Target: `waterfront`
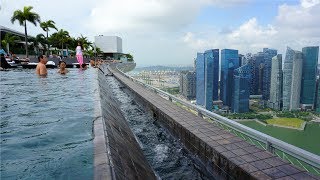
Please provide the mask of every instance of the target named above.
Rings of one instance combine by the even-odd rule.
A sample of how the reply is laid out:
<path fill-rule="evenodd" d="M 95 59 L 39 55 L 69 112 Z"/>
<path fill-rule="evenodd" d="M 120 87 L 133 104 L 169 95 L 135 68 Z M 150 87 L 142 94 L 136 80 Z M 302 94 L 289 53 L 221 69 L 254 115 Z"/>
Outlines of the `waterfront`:
<path fill-rule="evenodd" d="M 40 78 L 34 73 L 34 69 L 18 69 L 0 72 L 0 83 L 1 111 L 0 115 L 1 123 L 1 179 L 93 179 L 93 147 L 92 122 L 94 118 L 94 100 L 91 95 L 97 90 L 94 81 L 96 81 L 96 75 L 92 68 L 82 72 L 78 69 L 68 69 L 71 71 L 66 75 L 62 75 L 58 74 L 56 69 L 49 69 L 47 78 Z"/>
<path fill-rule="evenodd" d="M 315 154 L 320 155 L 320 143 L 315 143 L 320 141 L 318 139 L 320 136 L 320 123 L 316 123 L 312 122 L 307 123 L 304 130 L 303 131 L 292 129 L 278 127 L 270 126 L 264 126 L 254 121 L 241 121 L 240 123 L 254 129 L 269 135 L 286 142 L 295 146 L 299 147 Z"/>

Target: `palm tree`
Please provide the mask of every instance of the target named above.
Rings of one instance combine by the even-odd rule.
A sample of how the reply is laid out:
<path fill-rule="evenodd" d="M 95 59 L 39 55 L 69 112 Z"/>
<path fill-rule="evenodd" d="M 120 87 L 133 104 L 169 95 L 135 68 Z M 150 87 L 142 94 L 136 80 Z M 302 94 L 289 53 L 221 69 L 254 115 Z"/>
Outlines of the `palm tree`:
<path fill-rule="evenodd" d="M 61 48 L 63 53 L 63 45 L 67 43 L 69 40 L 70 42 L 70 38 L 71 38 L 68 31 L 66 31 L 62 29 L 60 29 L 56 34 L 57 39 L 58 37 L 58 43 L 61 44 Z M 68 49 L 67 50 L 68 52 Z"/>
<path fill-rule="evenodd" d="M 81 43 L 84 49 L 85 50 L 89 50 L 90 48 L 93 49 L 92 42 L 91 42 L 86 38 L 88 37 L 84 37 L 81 33 L 81 36 L 77 38 L 77 41 Z"/>
<path fill-rule="evenodd" d="M 48 50 L 47 49 L 45 45 L 48 43 L 46 39 L 45 35 L 41 34 L 39 34 L 34 38 L 35 37 L 30 38 L 30 41 L 33 42 L 34 47 L 36 48 L 37 53 L 38 55 L 40 50 L 39 46 L 45 47 L 44 48 L 44 50 Z"/>
<path fill-rule="evenodd" d="M 25 45 L 26 55 L 28 58 L 28 52 L 27 35 L 27 21 L 28 21 L 36 26 L 37 26 L 37 22 L 40 23 L 40 17 L 37 13 L 30 11 L 34 8 L 31 6 L 25 6 L 22 11 L 20 10 L 18 10 L 14 11 L 13 15 L 11 18 L 11 22 L 14 23 L 17 19 L 20 25 L 25 27 Z"/>
<path fill-rule="evenodd" d="M 9 49 L 9 45 L 13 45 L 15 41 L 20 40 L 20 38 L 18 36 L 12 35 L 8 33 L 7 33 L 4 38 L 1 42 L 3 46 L 7 48 L 7 50 L 8 54 L 10 50 Z"/>
<path fill-rule="evenodd" d="M 45 31 L 47 36 L 46 37 L 48 43 L 48 32 L 50 28 L 54 29 L 58 31 L 58 30 L 55 25 L 55 22 L 51 20 L 47 20 L 49 21 L 43 22 L 40 23 L 40 27 Z M 47 43 L 47 48 L 50 49 L 49 43 L 48 45 Z M 50 52 L 48 51 L 47 50 L 47 55 L 49 55 L 48 53 Z"/>

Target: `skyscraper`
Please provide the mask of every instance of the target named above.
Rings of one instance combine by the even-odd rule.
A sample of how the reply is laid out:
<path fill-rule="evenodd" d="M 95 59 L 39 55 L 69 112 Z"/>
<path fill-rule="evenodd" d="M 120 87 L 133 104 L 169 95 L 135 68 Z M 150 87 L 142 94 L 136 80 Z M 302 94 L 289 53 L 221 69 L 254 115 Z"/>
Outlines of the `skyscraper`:
<path fill-rule="evenodd" d="M 218 100 L 218 92 L 219 74 L 219 49 L 213 49 L 205 51 L 204 55 L 206 67 L 205 69 L 206 73 L 206 81 L 207 87 L 211 87 L 212 85 L 212 97 L 211 99 L 215 101 L 216 100 Z M 206 95 L 209 97 L 210 95 L 211 94 Z"/>
<path fill-rule="evenodd" d="M 204 95 L 205 89 L 205 67 L 204 54 L 202 53 L 197 53 L 196 64 L 196 103 L 199 105 L 204 106 L 205 104 L 205 93 Z"/>
<path fill-rule="evenodd" d="M 251 78 L 250 87 L 250 94 L 253 95 L 257 95 L 262 94 L 262 84 L 263 76 L 264 58 L 264 54 L 261 52 L 258 53 L 253 55 L 249 54 L 247 54 L 245 60 L 246 58 L 247 63 L 251 66 L 250 69 Z"/>
<path fill-rule="evenodd" d="M 316 113 L 320 113 L 320 86 L 319 82 L 320 84 L 320 79 L 317 79 L 317 85 L 316 100 L 315 104 L 316 108 Z"/>
<path fill-rule="evenodd" d="M 289 110 L 296 110 L 300 108 L 300 100 L 301 86 L 302 68 L 302 63 L 303 59 L 302 58 L 302 52 L 299 51 L 295 51 L 293 62 L 292 77 L 291 91 L 290 108 Z"/>
<path fill-rule="evenodd" d="M 302 73 L 301 92 L 301 98 L 300 100 L 303 108 L 308 108 L 313 109 L 314 101 L 315 103 L 316 83 L 316 77 L 318 60 L 319 50 L 319 46 L 316 46 L 312 47 L 305 47 L 302 49 L 303 63 Z"/>
<path fill-rule="evenodd" d="M 183 71 L 181 72 L 180 73 L 180 79 L 179 77 L 180 82 L 179 91 L 180 89 L 180 94 L 186 98 L 186 99 L 190 100 L 195 98 L 196 94 L 196 75 L 194 71 Z"/>
<path fill-rule="evenodd" d="M 221 73 L 220 92 L 220 97 L 223 102 L 223 104 L 228 106 L 231 107 L 232 101 L 232 95 L 234 83 L 234 70 L 238 68 L 239 66 L 239 61 L 238 50 L 227 49 L 223 49 L 221 52 Z"/>
<path fill-rule="evenodd" d="M 287 47 L 286 54 L 284 62 L 283 73 L 283 110 L 289 110 L 290 108 L 291 91 L 292 77 L 293 60 L 295 52 L 289 47 Z"/>
<path fill-rule="evenodd" d="M 263 71 L 262 88 L 262 96 L 263 100 L 269 100 L 270 94 L 270 89 L 271 71 L 271 62 L 273 57 L 277 55 L 277 50 L 273 49 L 264 48 L 263 50 L 264 62 Z"/>
<path fill-rule="evenodd" d="M 197 72 L 197 90 L 196 94 L 197 98 L 197 104 L 204 106 L 206 109 L 211 111 L 213 106 L 213 100 L 218 100 L 218 92 L 219 70 L 219 49 L 213 49 L 205 51 L 202 55 L 202 53 L 198 53 L 197 58 L 196 68 Z"/>
<path fill-rule="evenodd" d="M 302 53 L 298 51 L 295 51 L 288 47 L 287 48 L 286 56 L 285 58 L 283 72 L 283 110 L 295 110 L 299 109 L 300 105 L 301 80 L 302 74 Z"/>
<path fill-rule="evenodd" d="M 278 55 L 272 58 L 271 71 L 270 91 L 270 94 L 269 107 L 274 109 L 277 110 L 281 110 L 282 98 L 282 85 L 283 81 L 282 70 L 282 56 L 283 55 L 279 54 Z"/>
<path fill-rule="evenodd" d="M 235 70 L 234 71 L 234 85 L 232 97 L 232 108 L 231 106 L 232 112 L 239 113 L 248 112 L 249 110 L 249 106 L 250 86 L 250 65 L 246 64 L 246 65 L 240 67 Z"/>

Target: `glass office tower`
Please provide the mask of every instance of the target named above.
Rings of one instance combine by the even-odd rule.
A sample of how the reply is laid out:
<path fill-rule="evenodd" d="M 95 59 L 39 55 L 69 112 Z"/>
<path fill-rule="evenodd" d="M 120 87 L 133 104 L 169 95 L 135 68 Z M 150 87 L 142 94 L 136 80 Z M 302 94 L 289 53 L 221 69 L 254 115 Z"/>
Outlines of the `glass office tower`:
<path fill-rule="evenodd" d="M 223 102 L 224 105 L 231 107 L 232 101 L 232 95 L 234 83 L 234 70 L 238 68 L 239 66 L 239 59 L 238 50 L 228 49 L 223 49 L 221 52 L 221 72 L 220 91 L 220 98 Z"/>
<path fill-rule="evenodd" d="M 249 106 L 250 86 L 250 77 L 251 79 L 250 70 L 250 65 L 247 64 L 241 67 L 234 70 L 234 85 L 232 99 L 232 112 L 237 113 L 241 113 L 248 112 L 249 110 Z"/>
<path fill-rule="evenodd" d="M 284 63 L 283 72 L 283 110 L 289 110 L 290 108 L 291 89 L 292 82 L 292 78 L 293 60 L 295 52 L 289 47 L 287 47 Z"/>
<path fill-rule="evenodd" d="M 205 65 L 204 54 L 202 53 L 197 53 L 196 64 L 196 101 L 197 105 L 205 106 L 205 93 L 204 95 L 205 89 Z"/>
<path fill-rule="evenodd" d="M 312 47 L 305 47 L 302 49 L 303 63 L 302 72 L 301 93 L 301 97 L 300 101 L 302 105 L 303 108 L 307 109 L 311 109 L 315 108 L 313 106 L 315 101 L 316 89 L 316 77 L 318 60 L 319 50 L 319 46 L 316 46 Z"/>
<path fill-rule="evenodd" d="M 281 110 L 282 102 L 282 85 L 283 81 L 282 62 L 282 56 L 283 55 L 279 54 L 278 55 L 272 58 L 271 73 L 270 90 L 270 94 L 269 107 L 276 110 Z"/>
<path fill-rule="evenodd" d="M 262 92 L 262 96 L 263 100 L 269 100 L 270 96 L 270 90 L 271 72 L 271 62 L 273 57 L 277 55 L 277 50 L 273 49 L 265 48 L 263 49 L 264 61 L 263 73 Z"/>

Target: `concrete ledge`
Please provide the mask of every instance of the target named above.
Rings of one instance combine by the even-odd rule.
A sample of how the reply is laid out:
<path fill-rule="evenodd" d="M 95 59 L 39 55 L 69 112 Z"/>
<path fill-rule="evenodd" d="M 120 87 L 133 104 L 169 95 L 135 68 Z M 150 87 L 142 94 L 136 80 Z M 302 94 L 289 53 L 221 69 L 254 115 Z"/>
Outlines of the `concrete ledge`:
<path fill-rule="evenodd" d="M 105 130 L 104 124 L 103 122 L 101 108 L 101 104 L 99 94 L 101 93 L 95 93 L 95 97 L 94 95 L 95 101 L 95 119 L 93 123 L 93 127 L 94 141 L 93 139 L 94 147 L 94 179 L 96 180 L 115 179 L 113 170 L 111 166 L 110 158 L 107 147 L 108 139 L 107 133 Z M 99 87 L 98 90 L 99 92 Z"/>
<path fill-rule="evenodd" d="M 109 87 L 106 78 L 111 78 L 105 74 L 109 74 L 108 70 L 101 67 L 98 73 L 100 106 L 100 117 L 97 118 L 94 123 L 94 130 L 95 136 L 94 140 L 95 148 L 94 154 L 95 174 L 94 179 L 115 179 L 120 180 L 125 179 L 149 180 L 157 179 L 147 160 L 143 154 L 141 149 L 126 121 L 122 114 L 117 101 L 113 97 L 112 90 L 111 92 L 112 87 Z"/>
<path fill-rule="evenodd" d="M 316 179 L 315 177 L 303 170 L 299 169 L 285 161 L 266 151 L 248 143 L 240 138 L 209 122 L 177 106 L 171 102 L 162 98 L 153 92 L 146 89 L 141 85 L 134 82 L 122 75 L 115 69 L 110 68 L 115 77 L 133 93 L 137 101 L 141 102 L 144 107 L 152 114 L 155 119 L 159 121 L 193 153 L 198 156 L 207 167 L 208 169 L 212 169 L 212 171 L 219 172 L 227 178 L 242 179 L 275 179 L 279 178 L 294 179 L 299 175 L 302 179 L 307 178 Z"/>

